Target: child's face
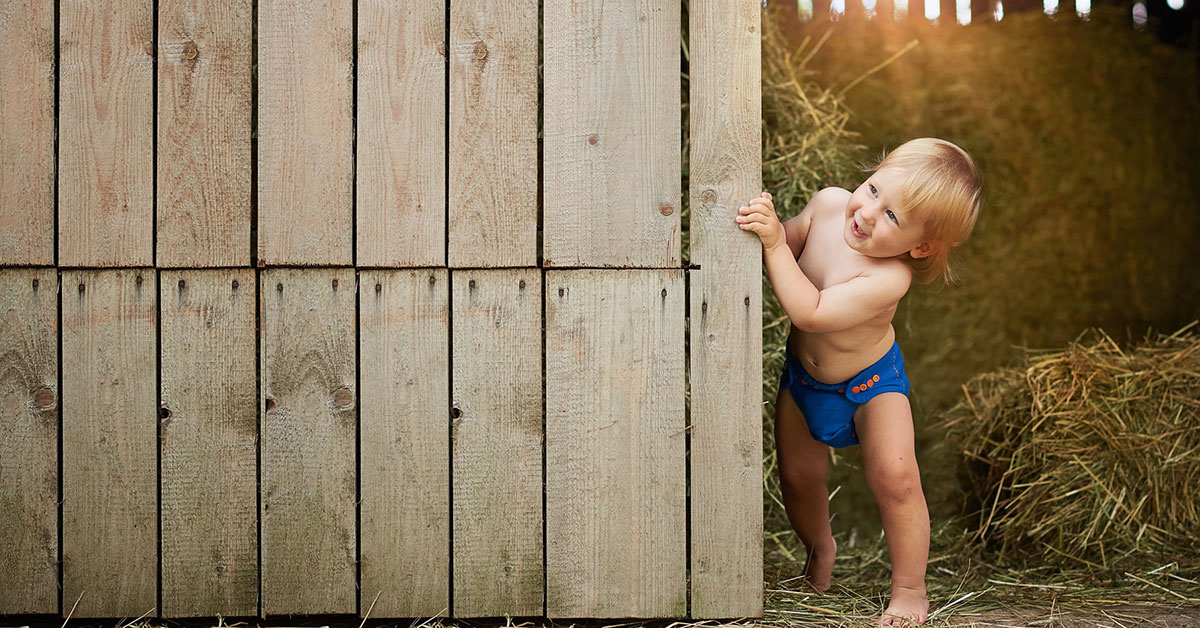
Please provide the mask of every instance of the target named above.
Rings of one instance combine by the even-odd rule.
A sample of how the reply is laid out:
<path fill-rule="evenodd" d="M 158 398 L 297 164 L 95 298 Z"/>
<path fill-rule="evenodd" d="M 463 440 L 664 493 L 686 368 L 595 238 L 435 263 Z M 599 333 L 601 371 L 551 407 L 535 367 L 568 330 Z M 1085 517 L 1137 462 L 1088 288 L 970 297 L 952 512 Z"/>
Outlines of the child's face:
<path fill-rule="evenodd" d="M 889 258 L 911 252 L 914 258 L 926 257 L 931 251 L 931 244 L 924 241 L 924 223 L 912 212 L 900 213 L 903 176 L 903 171 L 893 166 L 875 172 L 853 192 L 846 205 L 845 216 L 844 239 L 851 248 L 867 256 L 879 258 Z"/>

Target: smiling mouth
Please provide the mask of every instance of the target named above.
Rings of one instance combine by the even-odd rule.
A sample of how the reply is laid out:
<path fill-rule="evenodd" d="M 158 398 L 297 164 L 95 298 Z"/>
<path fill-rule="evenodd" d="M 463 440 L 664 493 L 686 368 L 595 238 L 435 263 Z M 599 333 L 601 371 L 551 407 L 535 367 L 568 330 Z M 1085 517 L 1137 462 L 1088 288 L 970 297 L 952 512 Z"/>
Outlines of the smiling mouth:
<path fill-rule="evenodd" d="M 857 237 L 866 239 L 864 238 L 870 237 L 862 231 L 858 226 L 857 221 L 852 221 L 852 233 Z"/>

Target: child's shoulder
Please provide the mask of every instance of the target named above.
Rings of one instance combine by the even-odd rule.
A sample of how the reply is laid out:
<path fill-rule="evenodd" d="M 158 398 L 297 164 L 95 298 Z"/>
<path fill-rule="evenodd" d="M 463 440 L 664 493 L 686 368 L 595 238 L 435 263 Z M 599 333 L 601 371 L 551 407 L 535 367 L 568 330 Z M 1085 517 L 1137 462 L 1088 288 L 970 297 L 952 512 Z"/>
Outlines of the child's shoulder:
<path fill-rule="evenodd" d="M 844 209 L 851 195 L 851 192 L 839 187 L 826 187 L 818 191 L 813 195 L 804 209 L 804 211 L 814 214 L 823 214 L 839 210 Z"/>

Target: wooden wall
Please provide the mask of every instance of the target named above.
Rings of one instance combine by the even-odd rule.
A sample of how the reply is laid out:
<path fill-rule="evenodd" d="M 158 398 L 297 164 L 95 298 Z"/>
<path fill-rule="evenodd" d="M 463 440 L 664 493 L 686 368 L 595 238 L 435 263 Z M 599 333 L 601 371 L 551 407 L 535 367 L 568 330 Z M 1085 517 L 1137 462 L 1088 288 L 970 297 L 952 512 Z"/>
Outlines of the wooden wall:
<path fill-rule="evenodd" d="M 49 613 L 75 617 L 191 617 L 347 613 L 378 617 L 744 617 L 762 613 L 761 266 L 758 239 L 734 226 L 735 209 L 760 192 L 759 2 L 692 0 L 690 10 L 690 216 L 683 221 L 680 84 L 682 15 L 679 1 L 508 0 L 402 3 L 379 0 L 112 0 L 17 0 L 0 15 L 0 522 L 0 614 Z"/>

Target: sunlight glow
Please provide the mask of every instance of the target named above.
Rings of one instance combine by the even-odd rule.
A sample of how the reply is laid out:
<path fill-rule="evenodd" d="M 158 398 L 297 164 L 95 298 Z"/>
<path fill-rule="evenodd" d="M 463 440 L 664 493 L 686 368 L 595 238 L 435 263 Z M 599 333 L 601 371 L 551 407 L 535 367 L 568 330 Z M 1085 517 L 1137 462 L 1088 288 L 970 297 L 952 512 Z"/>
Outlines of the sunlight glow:
<path fill-rule="evenodd" d="M 801 16 L 805 18 L 811 18 L 813 15 L 813 0 L 797 0 L 797 9 Z"/>
<path fill-rule="evenodd" d="M 971 23 L 972 13 L 970 0 L 956 0 L 956 12 L 958 24 L 967 25 Z"/>
<path fill-rule="evenodd" d="M 874 17 L 876 10 L 877 4 L 877 0 L 861 0 L 866 13 L 868 19 Z"/>
<path fill-rule="evenodd" d="M 1178 11 L 1182 9 L 1184 5 L 1184 0 L 1167 0 L 1167 4 L 1170 8 Z"/>
<path fill-rule="evenodd" d="M 993 15 L 995 21 L 999 22 L 1004 18 L 1003 1 L 997 1 L 995 5 L 995 9 Z"/>
<path fill-rule="evenodd" d="M 898 20 L 906 16 L 908 12 L 908 0 L 894 0 L 893 14 L 894 18 Z"/>
<path fill-rule="evenodd" d="M 830 12 L 836 20 L 837 17 L 845 14 L 845 0 L 831 0 L 830 7 Z"/>
<path fill-rule="evenodd" d="M 1134 4 L 1132 11 L 1132 18 L 1135 26 L 1140 27 L 1145 26 L 1147 22 L 1148 16 L 1146 6 L 1140 1 Z"/>
<path fill-rule="evenodd" d="M 939 0 L 925 0 L 925 16 L 927 20 L 933 21 L 938 19 L 940 15 L 940 4 Z"/>
<path fill-rule="evenodd" d="M 1076 0 L 1076 10 L 1078 16 L 1086 18 L 1090 15 L 1091 7 L 1091 0 Z"/>
<path fill-rule="evenodd" d="M 1058 0 L 1043 0 L 1044 13 L 1051 16 L 1057 13 L 1059 3 Z"/>

